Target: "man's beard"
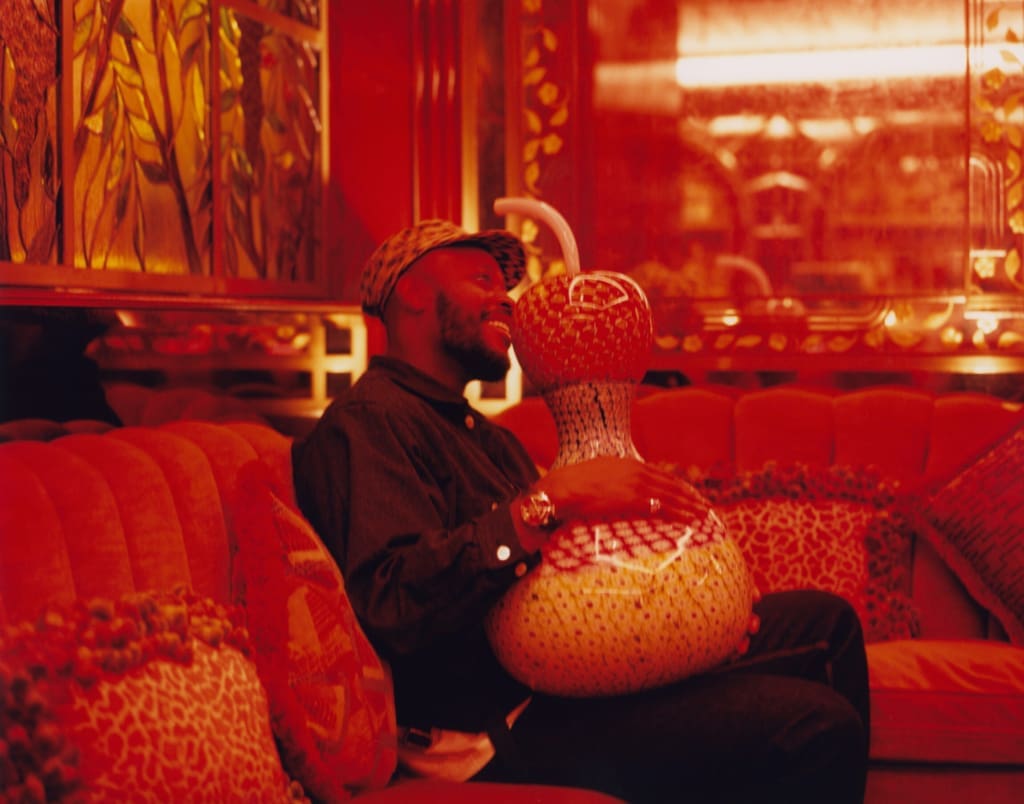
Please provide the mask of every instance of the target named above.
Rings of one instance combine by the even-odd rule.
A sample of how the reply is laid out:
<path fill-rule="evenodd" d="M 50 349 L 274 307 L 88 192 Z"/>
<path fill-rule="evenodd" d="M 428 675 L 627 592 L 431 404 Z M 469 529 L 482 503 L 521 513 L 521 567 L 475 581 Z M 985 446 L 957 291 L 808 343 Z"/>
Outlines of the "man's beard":
<path fill-rule="evenodd" d="M 442 344 L 445 351 L 462 365 L 470 376 L 479 380 L 491 382 L 503 379 L 510 368 L 510 361 L 507 352 L 498 352 L 488 347 L 483 336 L 481 319 L 467 313 L 451 302 L 443 292 L 437 296 L 437 309 L 441 327 Z"/>

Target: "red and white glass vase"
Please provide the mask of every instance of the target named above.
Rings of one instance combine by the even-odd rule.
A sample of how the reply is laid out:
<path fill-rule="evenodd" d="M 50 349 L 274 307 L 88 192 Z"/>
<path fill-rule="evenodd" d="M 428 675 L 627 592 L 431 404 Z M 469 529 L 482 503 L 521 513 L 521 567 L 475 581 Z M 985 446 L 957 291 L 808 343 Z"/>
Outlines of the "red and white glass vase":
<path fill-rule="evenodd" d="M 744 558 L 711 506 L 694 492 L 695 504 L 687 522 L 657 518 L 564 522 L 542 548 L 542 561 L 507 591 L 487 617 L 488 636 L 498 659 L 512 676 L 541 693 L 571 696 L 619 695 L 675 681 L 717 666 L 736 654 L 747 637 L 756 588 Z M 559 447 L 553 468 L 607 455 L 641 459 L 631 439 L 630 411 L 636 388 L 645 373 L 653 340 L 651 308 L 643 290 L 627 275 L 605 271 L 580 272 L 575 241 L 562 215 L 544 202 L 514 198 L 495 201 L 497 213 L 520 212 L 541 219 L 554 229 L 566 258 L 567 272 L 536 283 L 521 296 L 514 311 L 513 345 L 524 372 L 545 399 L 557 426 Z"/>

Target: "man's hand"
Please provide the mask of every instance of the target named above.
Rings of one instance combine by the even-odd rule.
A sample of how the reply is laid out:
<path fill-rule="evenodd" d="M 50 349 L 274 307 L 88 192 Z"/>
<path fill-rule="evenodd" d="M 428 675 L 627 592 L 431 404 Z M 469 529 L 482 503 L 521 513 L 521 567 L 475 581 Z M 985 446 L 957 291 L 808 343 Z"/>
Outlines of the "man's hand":
<path fill-rule="evenodd" d="M 701 512 L 709 506 L 705 499 L 688 483 L 665 471 L 631 458 L 601 457 L 552 470 L 534 485 L 546 492 L 555 503 L 559 521 L 587 519 L 592 520 L 637 519 L 654 517 L 668 520 L 689 521 L 696 512 Z"/>
<path fill-rule="evenodd" d="M 534 485 L 533 490 L 545 491 L 554 503 L 558 522 L 585 520 L 592 521 L 655 518 L 687 522 L 707 509 L 708 503 L 692 486 L 668 472 L 634 459 L 608 456 L 592 459 L 550 471 Z M 551 533 L 526 526 L 519 515 L 519 507 L 525 496 L 512 502 L 512 512 L 520 542 L 527 550 L 537 550 Z"/>

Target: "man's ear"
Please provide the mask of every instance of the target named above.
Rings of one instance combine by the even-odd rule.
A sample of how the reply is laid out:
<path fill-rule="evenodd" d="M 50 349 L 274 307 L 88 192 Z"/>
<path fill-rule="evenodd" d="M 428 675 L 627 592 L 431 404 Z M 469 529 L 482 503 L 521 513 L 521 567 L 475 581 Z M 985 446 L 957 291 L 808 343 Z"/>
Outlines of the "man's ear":
<path fill-rule="evenodd" d="M 420 314 L 430 308 L 433 303 L 431 284 L 422 277 L 412 272 L 407 272 L 401 276 L 393 289 L 388 305 L 394 304 L 407 313 Z"/>

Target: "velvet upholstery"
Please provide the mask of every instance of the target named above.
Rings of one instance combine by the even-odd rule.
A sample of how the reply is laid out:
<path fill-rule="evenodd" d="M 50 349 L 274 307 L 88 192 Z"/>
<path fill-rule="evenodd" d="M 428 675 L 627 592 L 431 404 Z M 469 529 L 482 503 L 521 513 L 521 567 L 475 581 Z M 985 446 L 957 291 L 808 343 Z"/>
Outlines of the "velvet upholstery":
<path fill-rule="evenodd" d="M 262 462 L 269 485 L 285 505 L 294 506 L 289 438 L 246 416 L 229 421 L 176 420 L 173 416 L 159 424 L 104 428 L 102 433 L 51 424 L 9 428 L 27 436 L 0 442 L 0 622 L 0 626 L 33 623 L 47 607 L 68 607 L 78 602 L 187 587 L 195 594 L 227 606 L 237 591 L 232 587 L 239 524 L 233 512 L 246 503 L 240 483 L 244 467 Z M 482 800 L 606 804 L 615 800 L 589 791 L 551 787 L 402 780 L 356 797 L 383 801 L 468 803 Z M 164 418 L 170 410 L 159 412 L 135 412 L 138 417 Z"/>
<path fill-rule="evenodd" d="M 915 491 L 935 487 L 1024 423 L 1024 406 L 977 393 L 936 394 L 902 387 L 879 387 L 848 392 L 784 386 L 745 392 L 708 386 L 662 390 L 640 389 L 632 408 L 634 444 L 647 461 L 670 465 L 695 481 L 708 473 L 742 477 L 770 466 L 871 470 L 899 489 L 893 504 L 915 500 Z M 998 622 L 925 538 L 912 531 L 911 599 L 920 637 L 868 644 L 872 692 L 872 768 L 869 776 L 867 801 L 1016 802 L 1024 785 L 1024 734 L 1017 724 L 1024 721 L 1024 650 L 1009 644 Z M 541 399 L 529 398 L 495 417 L 519 435 L 540 467 L 557 447 Z"/>

